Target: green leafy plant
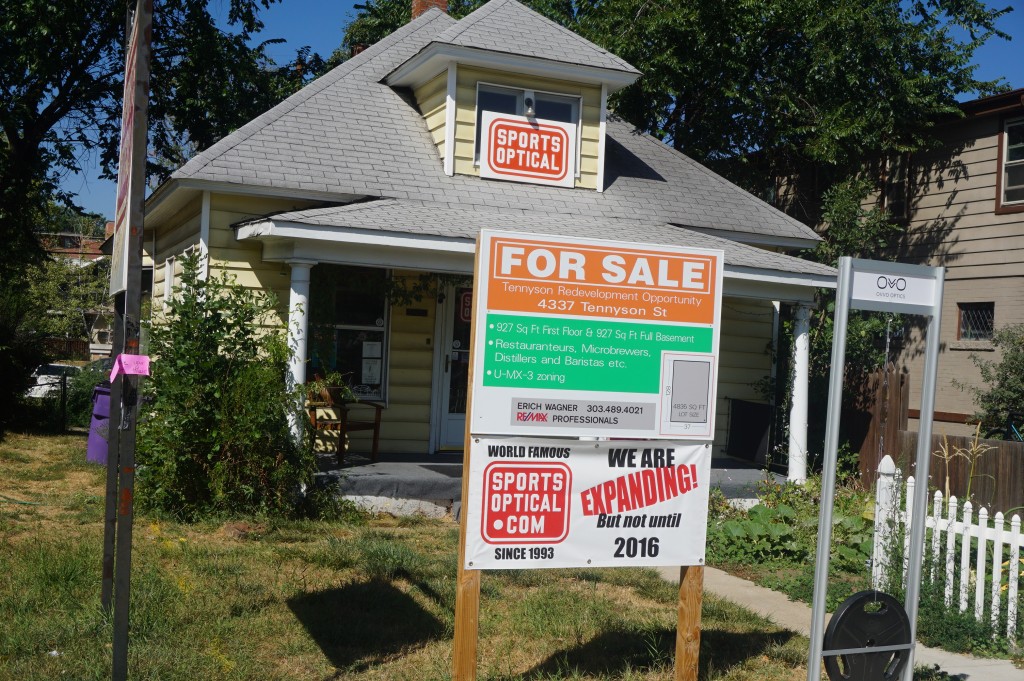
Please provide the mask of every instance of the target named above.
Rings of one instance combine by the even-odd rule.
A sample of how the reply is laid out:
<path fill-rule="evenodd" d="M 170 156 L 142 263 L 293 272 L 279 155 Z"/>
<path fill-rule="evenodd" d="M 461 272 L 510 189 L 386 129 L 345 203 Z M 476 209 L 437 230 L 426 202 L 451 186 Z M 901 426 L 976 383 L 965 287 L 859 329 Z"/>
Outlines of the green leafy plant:
<path fill-rule="evenodd" d="M 95 387 L 109 378 L 109 371 L 102 368 L 98 365 L 91 365 L 84 368 L 68 383 L 67 402 L 67 423 L 71 426 L 86 427 L 90 425 L 93 408 L 93 394 Z"/>
<path fill-rule="evenodd" d="M 768 478 L 759 484 L 758 493 L 759 504 L 744 512 L 711 518 L 708 531 L 708 561 L 739 572 L 765 586 L 783 591 L 793 598 L 809 601 L 812 593 L 814 558 L 817 548 L 817 530 L 820 505 L 820 478 L 812 477 L 803 485 L 780 483 Z M 872 547 L 872 526 L 862 514 L 866 494 L 850 485 L 837 488 L 833 517 L 830 585 L 827 598 L 831 607 L 835 607 L 852 592 L 866 587 L 869 576 L 866 566 Z"/>
<path fill-rule="evenodd" d="M 287 386 L 286 375 L 290 354 L 286 327 L 275 312 L 275 297 L 244 288 L 224 273 L 204 279 L 199 276 L 198 258 L 191 254 L 184 259 L 181 283 L 168 303 L 167 317 L 152 324 L 150 347 L 155 359 L 150 380 L 144 382 L 146 394 L 138 431 L 139 499 L 144 506 L 170 512 L 188 520 L 217 513 L 290 513 L 296 510 L 300 488 L 311 484 L 316 462 L 305 432 L 307 425 L 299 391 Z M 297 439 L 291 425 L 296 424 L 304 433 Z"/>
<path fill-rule="evenodd" d="M 977 423 L 973 438 L 965 448 L 949 444 L 948 436 L 943 435 L 943 441 L 938 450 L 933 452 L 934 456 L 942 461 L 945 467 L 945 479 L 944 498 L 948 500 L 951 496 L 949 466 L 954 459 L 962 459 L 966 461 L 968 466 L 966 491 L 963 495 L 963 499 L 977 502 L 972 493 L 973 480 L 977 477 L 991 477 L 990 475 L 976 474 L 975 470 L 982 455 L 996 448 L 981 442 L 980 437 L 981 423 Z"/>
<path fill-rule="evenodd" d="M 958 387 L 969 390 L 973 394 L 977 410 L 974 417 L 981 422 L 984 430 L 1002 429 L 1011 411 L 1020 411 L 1024 401 L 1024 324 L 1015 324 L 998 329 L 993 335 L 992 344 L 1000 353 L 999 360 L 986 360 L 977 355 L 972 355 L 972 361 L 978 367 L 983 385 L 979 387 L 968 386 L 957 382 Z"/>

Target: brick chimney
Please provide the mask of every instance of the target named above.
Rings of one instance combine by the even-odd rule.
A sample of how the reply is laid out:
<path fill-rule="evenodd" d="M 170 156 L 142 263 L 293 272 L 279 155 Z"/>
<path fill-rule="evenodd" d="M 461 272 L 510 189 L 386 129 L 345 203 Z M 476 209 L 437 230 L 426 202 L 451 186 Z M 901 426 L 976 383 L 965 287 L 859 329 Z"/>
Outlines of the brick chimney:
<path fill-rule="evenodd" d="M 436 8 L 447 14 L 447 0 L 412 0 L 412 19 L 415 19 L 427 11 L 432 8 Z"/>
<path fill-rule="evenodd" d="M 105 225 L 104 238 L 109 238 L 113 235 L 114 231 L 114 221 L 107 221 Z"/>

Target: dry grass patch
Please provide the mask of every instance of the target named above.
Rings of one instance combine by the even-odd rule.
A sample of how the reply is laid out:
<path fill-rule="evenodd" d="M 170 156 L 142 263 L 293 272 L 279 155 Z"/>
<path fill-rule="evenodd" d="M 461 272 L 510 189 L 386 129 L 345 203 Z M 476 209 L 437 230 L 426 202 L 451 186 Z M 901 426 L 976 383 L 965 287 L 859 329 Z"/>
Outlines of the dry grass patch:
<path fill-rule="evenodd" d="M 190 681 L 197 679 L 409 681 L 448 681 L 450 673 L 458 530 L 453 522 L 383 517 L 356 523 L 240 519 L 183 525 L 161 518 L 138 518 L 134 546 L 130 666 L 133 678 Z M 0 670 L 16 679 L 109 679 L 110 623 L 99 609 L 103 469 L 84 464 L 84 439 L 12 437 L 0 447 L 0 472 L 5 496 L 21 495 L 41 506 L 0 505 Z M 642 568 L 490 572 L 483 575 L 480 638 L 480 678 L 495 681 L 574 679 L 671 680 L 677 588 Z M 789 681 L 802 675 L 807 643 L 730 604 L 710 598 L 705 600 L 701 680 Z"/>

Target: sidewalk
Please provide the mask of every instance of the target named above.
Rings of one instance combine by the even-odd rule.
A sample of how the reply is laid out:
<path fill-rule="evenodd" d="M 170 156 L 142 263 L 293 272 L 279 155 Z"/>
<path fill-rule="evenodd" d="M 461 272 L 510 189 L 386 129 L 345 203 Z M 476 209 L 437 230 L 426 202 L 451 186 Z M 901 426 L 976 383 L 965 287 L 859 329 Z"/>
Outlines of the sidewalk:
<path fill-rule="evenodd" d="M 809 635 L 811 616 L 811 606 L 789 600 L 786 595 L 767 589 L 714 568 L 706 567 L 704 571 L 704 590 L 764 616 L 780 626 L 805 636 Z M 951 653 L 917 644 L 915 655 L 915 666 L 938 666 L 953 678 L 968 681 L 1024 681 L 1024 670 L 1015 668 L 1011 662 L 1004 660 L 995 660 Z M 666 567 L 657 569 L 666 580 L 678 582 L 679 568 Z"/>

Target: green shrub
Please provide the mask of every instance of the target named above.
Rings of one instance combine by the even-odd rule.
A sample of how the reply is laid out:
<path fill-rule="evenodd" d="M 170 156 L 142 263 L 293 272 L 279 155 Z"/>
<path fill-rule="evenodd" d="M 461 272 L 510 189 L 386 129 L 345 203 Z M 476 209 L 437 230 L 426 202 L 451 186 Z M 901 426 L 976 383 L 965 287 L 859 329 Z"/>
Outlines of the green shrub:
<path fill-rule="evenodd" d="M 959 388 L 968 388 L 973 395 L 977 409 L 974 418 L 982 422 L 983 432 L 1003 428 L 1011 411 L 1020 412 L 1024 403 L 1024 323 L 999 328 L 994 334 L 992 343 L 1000 352 L 1000 358 L 996 360 L 987 360 L 972 354 L 972 360 L 979 370 L 984 387 L 968 386 L 958 382 Z"/>
<path fill-rule="evenodd" d="M 307 427 L 298 393 L 287 386 L 289 353 L 287 329 L 275 313 L 276 301 L 274 296 L 246 289 L 224 274 L 201 279 L 196 256 L 184 258 L 181 284 L 170 301 L 166 318 L 151 325 L 150 353 L 155 356 L 151 379 L 144 382 L 147 404 L 143 405 L 138 432 L 138 496 L 141 506 L 169 512 L 189 521 L 210 514 L 286 514 L 295 512 L 300 490 L 311 483 L 316 464 L 308 437 L 295 438 L 289 423 Z"/>
<path fill-rule="evenodd" d="M 820 504 L 820 478 L 811 478 L 805 484 L 779 483 L 770 480 L 759 483 L 758 498 L 760 503 L 743 513 L 721 515 L 710 520 L 708 532 L 708 560 L 713 563 L 758 567 L 768 564 L 798 568 L 813 563 L 816 548 L 818 519 Z M 837 491 L 833 517 L 831 565 L 834 570 L 853 573 L 864 572 L 871 553 L 872 529 L 870 522 L 860 515 L 864 496 L 853 489 L 840 487 Z"/>
<path fill-rule="evenodd" d="M 68 385 L 66 409 L 67 409 L 67 426 L 89 427 L 91 421 L 93 406 L 93 394 L 95 387 L 109 378 L 109 371 L 101 369 L 98 364 L 91 364 L 75 375 Z"/>

